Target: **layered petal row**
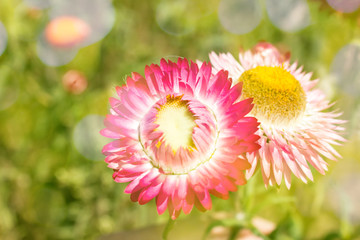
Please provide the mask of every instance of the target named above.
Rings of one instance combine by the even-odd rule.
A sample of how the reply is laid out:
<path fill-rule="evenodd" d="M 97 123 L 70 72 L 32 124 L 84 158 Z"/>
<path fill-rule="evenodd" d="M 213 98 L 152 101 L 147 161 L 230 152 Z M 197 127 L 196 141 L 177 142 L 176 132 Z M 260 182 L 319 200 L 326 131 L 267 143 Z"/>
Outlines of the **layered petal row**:
<path fill-rule="evenodd" d="M 108 166 L 114 170 L 113 177 L 116 182 L 128 182 L 125 192 L 130 195 L 131 200 L 143 205 L 155 198 L 159 215 L 168 210 L 170 215 L 174 220 L 182 211 L 188 215 L 194 206 L 201 211 L 209 210 L 212 205 L 210 194 L 223 199 L 228 198 L 229 192 L 236 191 L 238 185 L 246 184 L 245 171 L 251 167 L 245 156 L 259 149 L 258 141 L 259 137 L 254 133 L 258 131 L 258 121 L 253 117 L 247 116 L 253 107 L 250 99 L 241 100 L 242 83 L 234 84 L 228 76 L 228 72 L 222 70 L 212 75 L 212 66 L 208 63 L 197 64 L 180 58 L 176 63 L 162 59 L 159 65 L 154 64 L 145 67 L 145 77 L 135 72 L 126 81 L 126 85 L 116 88 L 118 97 L 110 99 L 111 109 L 104 122 L 106 127 L 100 134 L 115 140 L 103 147 Z"/>
<path fill-rule="evenodd" d="M 335 111 L 327 111 L 332 105 L 326 98 L 323 92 L 316 88 L 317 80 L 311 80 L 312 73 L 306 73 L 295 63 L 291 64 L 289 60 L 289 54 L 281 54 L 277 48 L 268 43 L 259 43 L 252 51 L 240 52 L 238 61 L 229 53 L 223 53 L 217 54 L 213 52 L 209 55 L 213 68 L 213 75 L 224 69 L 228 71 L 230 76 L 235 80 L 234 83 L 241 82 L 240 79 L 244 72 L 261 67 L 280 68 L 285 72 L 289 73 L 299 82 L 306 97 L 305 107 L 300 117 L 286 125 L 280 125 L 273 122 L 259 120 L 261 123 L 257 133 L 261 138 L 257 141 L 261 146 L 260 150 L 246 154 L 251 164 L 251 168 L 246 171 L 247 180 L 253 175 L 257 168 L 261 169 L 262 175 L 266 186 L 271 185 L 280 185 L 283 178 L 287 187 L 290 188 L 292 174 L 306 183 L 309 179 L 313 182 L 313 176 L 310 167 L 311 164 L 319 173 L 324 174 L 328 169 L 328 164 L 325 159 L 335 160 L 341 157 L 332 145 L 338 145 L 346 140 L 339 135 L 344 130 L 341 126 L 345 121 L 338 119 L 341 114 Z M 273 90 L 272 94 L 277 94 L 277 90 Z M 249 113 L 257 118 L 256 114 Z M 272 112 L 267 112 L 271 117 Z M 247 90 L 244 85 L 243 91 Z M 264 95 L 269 94 L 264 91 Z M 268 80 L 271 84 L 272 79 Z"/>

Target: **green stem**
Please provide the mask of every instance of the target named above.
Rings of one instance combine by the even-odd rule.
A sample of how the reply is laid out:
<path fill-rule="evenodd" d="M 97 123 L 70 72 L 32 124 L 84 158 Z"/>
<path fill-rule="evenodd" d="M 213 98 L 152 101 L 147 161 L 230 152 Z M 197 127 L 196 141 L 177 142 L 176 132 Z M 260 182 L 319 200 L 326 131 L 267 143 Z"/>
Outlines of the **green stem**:
<path fill-rule="evenodd" d="M 263 234 L 255 227 L 251 224 L 250 223 L 248 227 L 251 231 L 251 232 L 260 237 L 264 240 L 269 240 L 271 239 L 267 236 Z"/>
<path fill-rule="evenodd" d="M 172 217 L 169 217 L 169 219 L 165 227 L 163 232 L 162 237 L 163 240 L 167 240 L 168 239 L 168 235 L 172 228 L 173 228 L 175 222 L 176 221 L 170 218 Z"/>

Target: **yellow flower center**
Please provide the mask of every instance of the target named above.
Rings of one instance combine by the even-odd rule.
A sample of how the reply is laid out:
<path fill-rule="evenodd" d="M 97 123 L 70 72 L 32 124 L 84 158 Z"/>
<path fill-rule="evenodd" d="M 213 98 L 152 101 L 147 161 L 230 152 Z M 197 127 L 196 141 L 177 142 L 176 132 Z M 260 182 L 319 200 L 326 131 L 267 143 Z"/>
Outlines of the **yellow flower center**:
<path fill-rule="evenodd" d="M 175 153 L 179 147 L 190 148 L 190 149 L 195 147 L 192 137 L 193 130 L 196 125 L 195 120 L 196 118 L 193 114 L 188 107 L 188 101 L 182 100 L 182 96 L 177 97 L 167 96 L 167 102 L 158 109 L 157 118 L 155 123 L 159 125 L 158 130 L 162 131 L 166 143 L 170 145 L 174 152 Z M 161 145 L 161 142 L 157 143 Z"/>
<path fill-rule="evenodd" d="M 259 66 L 246 71 L 240 76 L 239 81 L 243 83 L 243 89 L 242 98 L 253 98 L 254 107 L 252 110 L 251 114 L 258 118 L 260 122 L 263 122 L 274 125 L 286 125 L 297 119 L 304 112 L 306 104 L 306 97 L 303 89 L 299 82 L 291 73 L 280 66 L 276 67 L 263 66 Z"/>

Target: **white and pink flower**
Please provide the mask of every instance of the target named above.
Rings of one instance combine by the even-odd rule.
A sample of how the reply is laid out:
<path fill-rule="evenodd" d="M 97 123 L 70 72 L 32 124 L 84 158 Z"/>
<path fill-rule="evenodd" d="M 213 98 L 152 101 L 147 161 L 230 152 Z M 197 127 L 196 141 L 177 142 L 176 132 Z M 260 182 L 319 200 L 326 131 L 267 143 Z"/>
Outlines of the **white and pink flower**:
<path fill-rule="evenodd" d="M 289 55 L 282 55 L 277 48 L 268 43 L 259 43 L 252 51 L 240 52 L 238 61 L 229 53 L 222 53 L 218 55 L 214 52 L 210 53 L 210 60 L 213 66 L 213 75 L 224 69 L 228 71 L 235 83 L 243 82 L 243 98 L 253 98 L 254 107 L 250 114 L 258 119 L 260 123 L 259 129 L 257 133 L 260 137 L 258 143 L 262 146 L 258 151 L 246 154 L 252 166 L 246 173 L 247 178 L 251 177 L 259 165 L 265 185 L 280 185 L 284 177 L 286 186 L 290 189 L 291 181 L 291 173 L 306 183 L 308 178 L 313 181 L 313 176 L 309 164 L 323 175 L 328 169 L 328 164 L 323 158 L 332 160 L 341 157 L 332 145 L 337 145 L 346 140 L 338 134 L 344 129 L 340 125 L 345 122 L 336 118 L 342 114 L 334 111 L 324 112 L 333 105 L 328 102 L 323 92 L 315 87 L 319 80 L 311 80 L 312 73 L 304 73 L 297 63 L 290 64 Z"/>
<path fill-rule="evenodd" d="M 238 83 L 233 86 L 227 72 L 221 70 L 215 75 L 211 75 L 212 69 L 210 64 L 203 63 L 200 68 L 194 63 L 189 64 L 186 59 L 179 59 L 177 63 L 162 59 L 160 65 L 145 66 L 145 78 L 136 72 L 126 79 L 126 86 L 116 87 L 118 98 L 110 98 L 111 109 L 105 120 L 105 127 L 100 134 L 116 140 L 104 146 L 103 152 L 106 156 L 105 160 L 114 171 L 113 177 L 116 182 L 130 182 L 124 192 L 131 194 L 131 200 L 144 205 L 155 197 L 158 213 L 161 214 L 167 209 L 174 220 L 182 211 L 186 214 L 190 213 L 194 205 L 201 211 L 209 210 L 212 205 L 210 194 L 226 200 L 230 191 L 237 191 L 237 185 L 242 185 L 246 183 L 244 171 L 251 166 L 245 157 L 246 153 L 258 150 L 259 146 L 256 142 L 259 138 L 255 133 L 259 127 L 256 118 L 246 116 L 252 109 L 251 99 L 240 100 L 242 84 Z"/>

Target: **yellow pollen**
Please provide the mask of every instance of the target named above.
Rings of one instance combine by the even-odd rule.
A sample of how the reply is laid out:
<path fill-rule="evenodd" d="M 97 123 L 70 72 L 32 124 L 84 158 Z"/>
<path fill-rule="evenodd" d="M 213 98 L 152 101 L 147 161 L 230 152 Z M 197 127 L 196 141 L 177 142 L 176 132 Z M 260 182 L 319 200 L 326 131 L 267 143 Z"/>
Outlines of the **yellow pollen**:
<path fill-rule="evenodd" d="M 280 66 L 276 67 L 263 66 L 259 66 L 246 71 L 240 76 L 239 81 L 243 83 L 243 89 L 242 98 L 253 98 L 254 107 L 252 110 L 251 114 L 258 118 L 260 122 L 264 122 L 276 125 L 286 125 L 301 116 L 305 109 L 306 103 L 306 95 L 300 83 L 291 73 Z"/>
<path fill-rule="evenodd" d="M 175 97 L 168 95 L 167 98 L 167 102 L 161 106 L 158 110 L 157 116 L 155 123 L 159 125 L 157 129 L 163 132 L 165 143 L 170 145 L 175 154 L 177 150 L 180 147 L 191 149 L 195 147 L 192 137 L 193 130 L 196 125 L 195 120 L 196 118 L 193 113 L 189 110 L 188 105 L 188 101 L 182 100 L 182 96 Z M 156 146 L 159 147 L 163 142 L 158 142 Z"/>

